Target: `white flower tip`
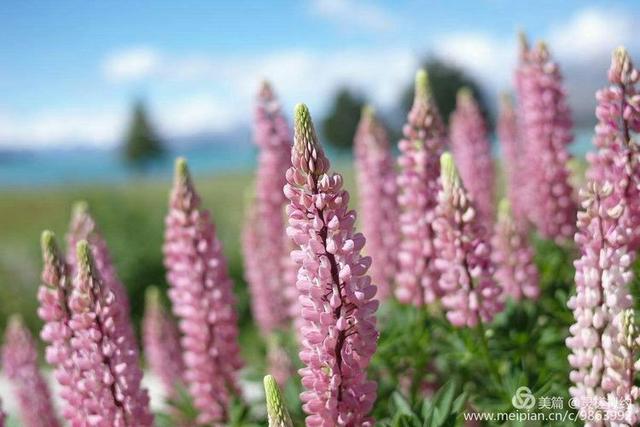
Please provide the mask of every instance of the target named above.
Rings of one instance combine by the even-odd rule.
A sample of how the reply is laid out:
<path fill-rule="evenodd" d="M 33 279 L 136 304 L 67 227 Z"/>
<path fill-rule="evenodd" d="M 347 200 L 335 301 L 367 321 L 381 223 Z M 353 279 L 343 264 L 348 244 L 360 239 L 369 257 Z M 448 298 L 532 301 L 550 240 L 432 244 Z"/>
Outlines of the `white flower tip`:
<path fill-rule="evenodd" d="M 367 119 L 371 120 L 375 119 L 376 112 L 374 107 L 369 104 L 365 104 L 362 108 L 361 113 L 361 119 Z"/>
<path fill-rule="evenodd" d="M 428 73 L 425 69 L 421 69 L 417 71 L 415 78 L 415 99 L 427 99 L 430 95 L 430 86 Z"/>
<path fill-rule="evenodd" d="M 458 105 L 473 102 L 474 97 L 473 94 L 472 90 L 468 87 L 466 86 L 462 86 L 458 91 L 456 100 Z"/>
<path fill-rule="evenodd" d="M 55 234 L 49 230 L 44 230 L 41 235 L 41 245 L 42 251 L 44 256 L 51 256 L 57 253 L 57 244 L 55 238 Z"/>
<path fill-rule="evenodd" d="M 79 269 L 90 269 L 92 264 L 92 257 L 91 250 L 87 241 L 85 240 L 80 240 L 76 246 L 76 254 L 78 262 Z"/>
<path fill-rule="evenodd" d="M 86 215 L 89 213 L 89 206 L 87 201 L 83 200 L 79 200 L 74 203 L 72 207 L 72 217 L 75 218 Z"/>
<path fill-rule="evenodd" d="M 176 182 L 189 182 L 191 179 L 190 173 L 188 165 L 186 158 L 182 157 L 178 157 L 175 161 L 175 167 L 174 178 Z"/>
<path fill-rule="evenodd" d="M 441 175 L 442 183 L 443 187 L 447 190 L 459 185 L 460 180 L 456 166 L 453 157 L 450 152 L 444 152 L 440 158 Z"/>

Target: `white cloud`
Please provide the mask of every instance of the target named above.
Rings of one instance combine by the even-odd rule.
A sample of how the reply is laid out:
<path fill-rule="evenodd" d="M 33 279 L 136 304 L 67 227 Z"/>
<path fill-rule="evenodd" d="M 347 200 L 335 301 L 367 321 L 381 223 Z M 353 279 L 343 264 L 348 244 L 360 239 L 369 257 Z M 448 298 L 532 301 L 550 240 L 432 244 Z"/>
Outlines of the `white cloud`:
<path fill-rule="evenodd" d="M 397 21 L 388 10 L 385 10 L 369 1 L 363 0 L 313 0 L 310 6 L 311 12 L 316 15 L 334 22 L 343 28 L 352 29 L 355 27 L 368 31 L 385 31 L 393 29 L 397 26 Z"/>
<path fill-rule="evenodd" d="M 153 74 L 156 70 L 159 64 L 160 60 L 158 53 L 152 49 L 147 47 L 133 47 L 113 52 L 108 55 L 103 62 L 103 73 L 109 80 L 119 82 L 117 81 L 136 80 L 145 78 Z"/>
<path fill-rule="evenodd" d="M 123 114 L 117 111 L 53 110 L 34 114 L 29 116 L 22 115 L 18 116 L 0 112 L 0 146 L 13 146 L 18 145 L 25 148 L 45 148 L 55 146 L 68 146 L 80 144 L 95 146 L 102 146 L 111 144 L 118 138 L 123 126 Z"/>
<path fill-rule="evenodd" d="M 516 61 L 516 48 L 515 37 L 511 40 L 505 40 L 482 33 L 463 32 L 450 34 L 437 39 L 434 52 L 436 56 L 461 67 L 468 71 L 471 75 L 478 79 L 493 93 L 507 89 L 510 85 L 511 77 Z"/>
<path fill-rule="evenodd" d="M 565 25 L 552 29 L 548 37 L 549 42 L 555 52 L 561 57 L 582 62 L 609 56 L 612 50 L 619 45 L 623 44 L 627 45 L 631 44 L 635 45 L 633 26 L 633 17 L 619 11 L 593 8 L 587 8 L 574 15 Z"/>

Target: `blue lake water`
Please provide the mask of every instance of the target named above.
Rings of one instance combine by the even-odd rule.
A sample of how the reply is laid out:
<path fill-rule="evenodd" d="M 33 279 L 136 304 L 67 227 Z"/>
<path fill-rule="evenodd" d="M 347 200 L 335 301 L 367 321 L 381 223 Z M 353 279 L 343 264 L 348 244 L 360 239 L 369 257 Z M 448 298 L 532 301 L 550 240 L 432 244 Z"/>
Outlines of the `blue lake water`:
<path fill-rule="evenodd" d="M 119 152 L 115 150 L 77 149 L 75 150 L 58 150 L 38 151 L 10 155 L 3 159 L 0 152 L 0 187 L 9 188 L 52 186 L 87 183 L 102 183 L 123 182 L 141 173 L 133 170 L 123 162 Z M 194 173 L 203 173 L 214 174 L 252 170 L 255 164 L 256 148 L 247 141 L 235 144 L 218 144 L 200 145 L 181 150 L 172 150 L 162 159 L 151 164 L 145 172 L 147 176 L 166 178 L 172 176 L 173 160 L 178 155 L 186 156 Z M 570 150 L 577 156 L 583 156 L 592 146 L 591 140 L 593 132 L 591 129 L 577 132 L 575 141 Z M 334 160 L 348 160 L 349 154 L 329 149 L 327 154 Z M 493 144 L 494 149 L 497 153 L 497 144 Z"/>

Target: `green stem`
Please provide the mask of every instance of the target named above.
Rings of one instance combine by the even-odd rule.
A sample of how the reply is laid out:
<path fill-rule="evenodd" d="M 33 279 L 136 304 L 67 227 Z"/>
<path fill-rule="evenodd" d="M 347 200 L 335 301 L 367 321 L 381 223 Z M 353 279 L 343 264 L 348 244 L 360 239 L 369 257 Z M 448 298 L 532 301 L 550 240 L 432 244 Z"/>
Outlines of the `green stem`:
<path fill-rule="evenodd" d="M 477 331 L 480 337 L 480 341 L 482 352 L 488 367 L 490 373 L 498 385 L 502 384 L 501 383 L 501 378 L 498 371 L 497 367 L 491 357 L 483 323 L 481 320 L 478 324 Z"/>

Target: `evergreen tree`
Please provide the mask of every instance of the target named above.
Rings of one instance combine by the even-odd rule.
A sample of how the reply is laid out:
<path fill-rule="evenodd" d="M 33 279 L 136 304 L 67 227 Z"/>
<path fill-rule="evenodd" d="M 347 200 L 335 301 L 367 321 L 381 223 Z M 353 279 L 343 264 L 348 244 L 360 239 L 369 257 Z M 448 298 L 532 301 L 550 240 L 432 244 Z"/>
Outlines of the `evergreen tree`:
<path fill-rule="evenodd" d="M 333 104 L 327 115 L 322 121 L 322 132 L 329 143 L 339 148 L 349 148 L 352 146 L 355 133 L 365 101 L 361 96 L 347 88 L 341 88 L 336 94 L 334 98 Z"/>
<path fill-rule="evenodd" d="M 148 116 L 146 108 L 143 102 L 138 101 L 134 104 L 132 118 L 126 136 L 124 147 L 124 157 L 129 163 L 140 166 L 152 159 L 161 156 L 164 150 L 161 141 L 153 128 Z"/>

